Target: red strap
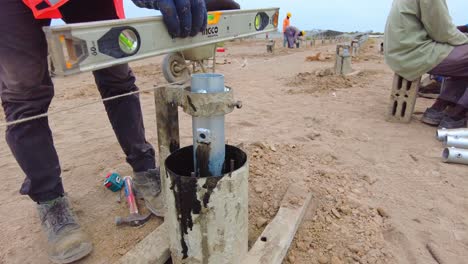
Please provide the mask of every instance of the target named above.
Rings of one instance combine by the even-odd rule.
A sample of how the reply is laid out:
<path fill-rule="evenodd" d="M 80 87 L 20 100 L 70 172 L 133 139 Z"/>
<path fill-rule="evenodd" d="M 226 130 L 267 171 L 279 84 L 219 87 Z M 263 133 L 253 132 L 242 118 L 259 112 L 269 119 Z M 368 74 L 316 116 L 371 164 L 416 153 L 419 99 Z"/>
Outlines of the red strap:
<path fill-rule="evenodd" d="M 62 18 L 59 8 L 63 5 L 69 1 L 67 0 L 63 0 L 50 7 L 44 8 L 40 10 L 36 7 L 45 0 L 23 0 L 23 3 L 31 9 L 35 18 L 38 19 L 57 19 Z M 121 19 L 125 18 L 124 6 L 123 5 L 123 0 L 114 0 L 114 5 L 117 16 Z"/>
<path fill-rule="evenodd" d="M 69 1 L 67 0 L 63 0 L 59 2 L 53 6 L 46 7 L 39 10 L 37 7 L 40 4 L 44 2 L 44 0 L 23 0 L 23 3 L 31 9 L 35 18 L 38 19 L 45 19 L 62 18 L 62 16 L 58 8 L 67 2 Z M 50 2 L 46 1 L 49 6 Z"/>
<path fill-rule="evenodd" d="M 125 18 L 125 14 L 123 4 L 123 0 L 114 0 L 114 4 L 116 13 L 119 18 L 119 19 L 123 19 Z"/>

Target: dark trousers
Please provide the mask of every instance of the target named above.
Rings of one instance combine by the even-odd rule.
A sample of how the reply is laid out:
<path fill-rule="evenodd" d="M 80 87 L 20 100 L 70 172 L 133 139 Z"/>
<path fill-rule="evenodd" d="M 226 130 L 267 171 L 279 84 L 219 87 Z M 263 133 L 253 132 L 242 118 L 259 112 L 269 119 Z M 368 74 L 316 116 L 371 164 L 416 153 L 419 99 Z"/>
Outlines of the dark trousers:
<path fill-rule="evenodd" d="M 428 73 L 446 77 L 444 88 L 441 92 L 439 98 L 462 106 L 468 109 L 468 90 L 466 89 L 468 86 L 468 45 L 456 46 L 448 57 Z"/>
<path fill-rule="evenodd" d="M 54 95 L 54 87 L 48 71 L 47 58 L 47 45 L 42 27 L 50 24 L 50 20 L 36 20 L 29 9 L 19 0 L 0 0 L 0 35 L 2 39 L 0 43 L 0 95 L 7 122 L 40 114 L 47 112 L 51 101 Z M 6 131 L 6 140 L 15 158 L 26 176 L 20 192 L 31 197 L 36 202 L 51 200 L 63 194 L 63 188 L 61 178 L 61 170 L 47 117 L 16 125 L 9 126 Z M 136 172 L 146 171 L 155 167 L 155 153 L 153 147 L 146 141 L 140 103 L 138 94 L 105 103 L 105 108 L 117 138 L 123 150 L 127 157 L 127 161 Z M 113 7 L 112 0 L 95 1 L 91 0 L 72 0 L 61 8 L 64 20 L 69 23 L 103 20 L 117 18 Z M 135 78 L 130 68 L 126 64 L 93 72 L 97 86 L 102 97 L 113 96 L 137 90 L 135 83 Z"/>

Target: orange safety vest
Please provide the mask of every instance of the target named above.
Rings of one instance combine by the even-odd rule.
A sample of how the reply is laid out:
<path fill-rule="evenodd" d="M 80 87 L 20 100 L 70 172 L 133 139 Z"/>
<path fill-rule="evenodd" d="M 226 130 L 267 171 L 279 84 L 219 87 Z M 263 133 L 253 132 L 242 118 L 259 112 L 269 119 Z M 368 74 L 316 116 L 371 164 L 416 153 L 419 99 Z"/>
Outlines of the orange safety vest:
<path fill-rule="evenodd" d="M 32 10 L 33 14 L 36 19 L 47 19 L 62 18 L 62 14 L 61 14 L 59 9 L 62 5 L 66 4 L 69 0 L 23 0 L 24 4 Z M 123 5 L 123 0 L 114 0 L 114 5 L 117 16 L 121 19 L 125 18 L 125 15 Z"/>
<path fill-rule="evenodd" d="M 290 26 L 290 20 L 286 18 L 283 20 L 283 33 L 285 33 L 286 28 Z"/>

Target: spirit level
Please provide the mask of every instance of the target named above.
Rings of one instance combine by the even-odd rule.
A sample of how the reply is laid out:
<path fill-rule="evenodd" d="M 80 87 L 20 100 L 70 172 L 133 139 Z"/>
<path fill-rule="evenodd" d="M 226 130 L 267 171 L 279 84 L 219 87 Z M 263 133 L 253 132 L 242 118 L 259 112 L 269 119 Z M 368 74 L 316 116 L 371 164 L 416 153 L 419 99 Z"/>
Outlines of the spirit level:
<path fill-rule="evenodd" d="M 167 31 L 161 16 L 153 17 L 80 23 L 60 26 L 46 27 L 44 29 L 49 46 L 49 51 L 55 68 L 54 73 L 58 75 L 63 76 L 100 69 L 150 57 L 184 50 L 224 41 L 252 36 L 277 30 L 278 24 L 279 8 L 270 8 L 266 9 L 222 11 L 208 12 L 208 25 L 206 29 L 195 37 L 187 38 L 171 38 Z"/>

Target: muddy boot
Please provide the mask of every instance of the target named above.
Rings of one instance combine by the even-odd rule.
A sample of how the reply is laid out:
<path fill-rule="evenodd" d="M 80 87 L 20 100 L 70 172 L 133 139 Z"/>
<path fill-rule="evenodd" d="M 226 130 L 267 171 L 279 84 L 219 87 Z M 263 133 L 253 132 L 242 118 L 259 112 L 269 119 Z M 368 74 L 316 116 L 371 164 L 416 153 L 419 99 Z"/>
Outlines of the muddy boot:
<path fill-rule="evenodd" d="M 467 120 L 466 116 L 468 111 L 464 106 L 460 105 L 457 104 L 456 106 L 449 109 L 444 112 L 446 112 L 446 116 L 442 119 L 439 125 L 439 128 L 454 129 L 461 128 L 465 128 Z"/>
<path fill-rule="evenodd" d="M 456 119 L 449 116 L 445 116 L 440 123 L 438 128 L 440 129 L 444 128 L 447 129 L 451 129 L 466 128 L 467 121 L 466 118 Z"/>
<path fill-rule="evenodd" d="M 144 199 L 146 207 L 155 215 L 159 217 L 164 217 L 165 211 L 165 202 L 161 188 L 161 181 L 160 176 L 159 169 L 153 169 L 146 172 L 138 172 L 134 173 L 134 177 L 133 181 L 135 190 L 138 197 Z"/>
<path fill-rule="evenodd" d="M 428 108 L 424 113 L 422 118 L 421 119 L 422 122 L 427 124 L 435 126 L 439 125 L 442 120 L 445 116 L 445 114 L 443 111 L 439 111 L 435 109 L 431 108 Z"/>
<path fill-rule="evenodd" d="M 38 204 L 37 209 L 42 223 L 42 227 L 48 238 L 48 254 L 51 261 L 60 264 L 73 262 L 83 258 L 92 252 L 92 244 L 89 238 L 77 223 L 73 214 L 69 206 L 68 200 L 64 197 L 60 197 L 56 199 L 48 202 Z"/>

